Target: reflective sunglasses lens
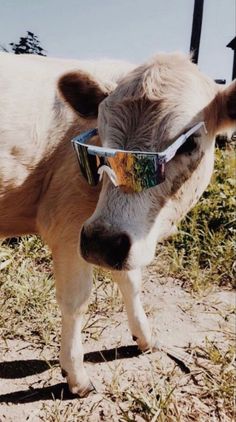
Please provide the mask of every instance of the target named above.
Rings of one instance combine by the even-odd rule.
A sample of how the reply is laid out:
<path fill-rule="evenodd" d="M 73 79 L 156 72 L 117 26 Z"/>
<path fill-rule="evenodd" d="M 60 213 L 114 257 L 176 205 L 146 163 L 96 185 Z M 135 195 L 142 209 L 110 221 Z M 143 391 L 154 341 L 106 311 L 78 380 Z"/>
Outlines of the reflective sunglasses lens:
<path fill-rule="evenodd" d="M 83 175 L 87 181 L 91 186 L 95 186 L 97 185 L 99 181 L 98 166 L 98 160 L 96 156 L 88 154 L 88 150 L 86 146 L 78 145 L 77 143 L 76 148 L 80 168 Z"/>
<path fill-rule="evenodd" d="M 165 180 L 165 164 L 158 163 L 158 157 L 155 155 L 149 155 L 118 152 L 114 157 L 108 157 L 107 161 L 116 175 L 117 183 L 122 188 L 127 192 L 140 192 L 144 190 L 155 186 L 159 184 Z"/>
<path fill-rule="evenodd" d="M 99 169 L 104 170 L 106 167 L 106 173 L 110 178 L 113 184 L 120 187 L 124 192 L 141 192 L 146 189 L 153 187 L 161 183 L 165 180 L 165 163 L 160 163 L 160 161 L 156 155 L 150 155 L 122 152 L 117 152 L 114 156 L 105 158 L 89 154 L 87 146 L 75 144 L 75 147 L 77 154 L 81 172 L 87 181 L 91 186 L 96 186 L 99 182 L 100 178 L 104 171 L 99 171 Z"/>

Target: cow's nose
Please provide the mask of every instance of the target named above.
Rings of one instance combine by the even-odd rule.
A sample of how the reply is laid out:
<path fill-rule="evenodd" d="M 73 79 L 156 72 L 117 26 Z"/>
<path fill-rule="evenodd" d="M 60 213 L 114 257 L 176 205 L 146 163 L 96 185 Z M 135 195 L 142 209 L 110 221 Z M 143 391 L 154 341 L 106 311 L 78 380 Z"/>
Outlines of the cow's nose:
<path fill-rule="evenodd" d="M 99 230 L 95 229 L 94 231 L 83 227 L 81 232 L 80 243 L 80 247 L 83 258 L 89 262 L 93 263 L 97 265 L 107 266 L 119 270 L 121 270 L 128 256 L 131 244 L 129 236 L 126 233 L 108 234 L 103 229 Z"/>

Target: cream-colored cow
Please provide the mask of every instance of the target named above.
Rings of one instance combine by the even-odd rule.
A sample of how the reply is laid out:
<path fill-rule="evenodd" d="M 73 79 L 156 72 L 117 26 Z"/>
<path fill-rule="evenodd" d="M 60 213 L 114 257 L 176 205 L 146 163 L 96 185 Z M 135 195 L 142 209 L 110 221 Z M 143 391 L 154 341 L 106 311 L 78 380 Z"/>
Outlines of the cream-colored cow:
<path fill-rule="evenodd" d="M 92 388 L 83 364 L 83 350 L 81 338 L 82 319 L 92 286 L 92 265 L 96 264 L 111 268 L 123 295 L 132 334 L 143 351 L 153 346 L 147 319 L 140 301 L 141 268 L 153 259 L 157 242 L 171 233 L 176 224 L 196 202 L 209 182 L 213 168 L 215 135 L 226 128 L 235 126 L 236 110 L 236 87 L 235 82 L 223 90 L 212 81 L 200 73 L 187 57 L 178 54 L 160 55 L 138 68 L 128 64 L 116 63 L 85 63 L 1 54 L 0 59 L 0 232 L 2 236 L 30 233 L 39 233 L 52 250 L 55 271 L 57 295 L 62 314 L 62 339 L 60 361 L 71 391 L 82 396 L 88 393 Z M 77 160 L 70 142 L 71 138 L 90 127 L 98 126 L 102 146 L 131 150 L 160 151 L 169 145 L 182 133 L 199 121 L 205 121 L 207 135 L 203 130 L 195 135 L 192 149 L 183 149 L 167 164 L 166 179 L 162 184 L 139 193 L 127 193 L 112 184 L 105 174 L 100 195 L 98 187 L 90 187 L 79 171 Z"/>

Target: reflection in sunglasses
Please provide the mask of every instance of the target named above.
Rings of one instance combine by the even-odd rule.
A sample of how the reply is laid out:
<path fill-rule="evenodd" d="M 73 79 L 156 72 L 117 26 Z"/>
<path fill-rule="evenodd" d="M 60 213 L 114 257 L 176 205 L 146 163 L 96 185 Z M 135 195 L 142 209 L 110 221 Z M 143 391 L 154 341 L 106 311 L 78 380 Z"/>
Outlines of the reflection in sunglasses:
<path fill-rule="evenodd" d="M 161 183 L 165 180 L 165 164 L 171 160 L 176 154 L 179 148 L 186 142 L 189 137 L 202 128 L 207 132 L 204 122 L 199 122 L 176 139 L 171 145 L 161 152 L 144 152 L 116 150 L 112 148 L 106 148 L 90 144 L 86 144 L 86 141 L 92 141 L 97 138 L 98 130 L 93 129 L 83 133 L 72 140 L 73 145 L 76 152 L 82 173 L 90 185 L 96 186 L 102 178 L 104 172 L 108 175 L 113 184 L 120 187 L 127 192 L 140 192 L 145 189 L 153 187 Z"/>

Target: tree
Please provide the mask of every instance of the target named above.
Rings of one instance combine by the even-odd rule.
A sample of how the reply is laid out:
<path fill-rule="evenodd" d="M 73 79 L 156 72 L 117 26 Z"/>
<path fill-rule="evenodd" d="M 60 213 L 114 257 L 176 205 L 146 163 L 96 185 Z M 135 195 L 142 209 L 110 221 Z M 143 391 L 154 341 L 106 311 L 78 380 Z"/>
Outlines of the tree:
<path fill-rule="evenodd" d="M 18 43 L 10 43 L 11 49 L 15 54 L 34 54 L 42 56 L 46 56 L 46 51 L 40 46 L 40 42 L 37 36 L 33 33 L 29 31 L 27 31 L 27 35 L 25 37 L 21 37 Z M 6 52 L 8 51 L 6 47 L 0 46 L 1 50 Z"/>
<path fill-rule="evenodd" d="M 38 37 L 33 33 L 29 31 L 27 31 L 27 36 L 25 37 L 21 37 L 19 43 L 10 43 L 12 50 L 15 54 L 35 54 L 43 56 L 45 56 L 46 51 L 40 46 L 40 43 Z"/>

